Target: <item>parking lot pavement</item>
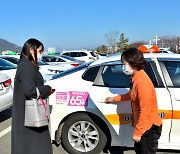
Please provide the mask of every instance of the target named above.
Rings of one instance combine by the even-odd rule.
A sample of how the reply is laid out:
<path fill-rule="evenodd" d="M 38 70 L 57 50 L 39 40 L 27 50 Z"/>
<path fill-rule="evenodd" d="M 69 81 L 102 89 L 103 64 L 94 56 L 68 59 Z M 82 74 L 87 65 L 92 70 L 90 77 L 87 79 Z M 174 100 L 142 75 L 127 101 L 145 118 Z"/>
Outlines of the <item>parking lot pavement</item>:
<path fill-rule="evenodd" d="M 0 113 L 0 154 L 9 154 L 11 153 L 10 149 L 11 151 L 11 109 L 9 109 Z M 110 147 L 107 154 L 134 154 L 136 153 L 131 149 L 123 149 L 119 147 Z M 68 154 L 62 147 L 60 144 L 57 148 L 53 143 L 53 154 Z M 180 153 L 180 151 L 168 150 L 158 150 L 157 154 L 176 154 Z M 107 153 L 102 152 L 99 154 L 105 154 Z"/>
<path fill-rule="evenodd" d="M 118 147 L 111 147 L 108 151 L 107 153 L 102 152 L 99 154 L 135 154 L 135 152 L 134 151 L 130 149 L 126 149 L 125 151 L 125 149 L 123 150 Z M 61 144 L 59 147 L 56 147 L 54 144 L 53 146 L 53 154 L 69 154 L 62 148 Z"/>
<path fill-rule="evenodd" d="M 102 152 L 99 154 L 135 154 L 134 150 L 131 148 L 123 148 L 123 149 L 119 147 L 110 147 L 110 148 L 107 153 Z M 59 147 L 56 147 L 54 144 L 53 146 L 53 154 L 69 154 L 62 148 L 61 144 Z M 158 150 L 157 154 L 179 154 L 180 152 L 180 151 L 168 150 Z"/>

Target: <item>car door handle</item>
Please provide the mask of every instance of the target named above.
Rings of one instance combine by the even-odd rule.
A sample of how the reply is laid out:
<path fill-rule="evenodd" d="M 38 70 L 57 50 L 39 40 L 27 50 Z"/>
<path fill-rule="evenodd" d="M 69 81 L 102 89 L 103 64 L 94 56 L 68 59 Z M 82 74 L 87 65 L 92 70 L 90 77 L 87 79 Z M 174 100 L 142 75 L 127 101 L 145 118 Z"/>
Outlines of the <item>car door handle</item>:
<path fill-rule="evenodd" d="M 180 96 L 174 96 L 174 98 L 176 101 L 180 101 Z"/>

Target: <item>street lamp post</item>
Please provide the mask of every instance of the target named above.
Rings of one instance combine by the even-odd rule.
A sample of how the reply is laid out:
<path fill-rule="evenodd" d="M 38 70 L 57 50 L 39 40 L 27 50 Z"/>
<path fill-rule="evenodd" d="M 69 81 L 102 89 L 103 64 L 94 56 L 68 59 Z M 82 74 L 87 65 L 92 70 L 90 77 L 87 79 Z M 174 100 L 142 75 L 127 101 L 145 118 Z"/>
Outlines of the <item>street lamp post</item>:
<path fill-rule="evenodd" d="M 177 41 L 177 51 L 175 52 L 180 53 L 180 38 L 178 36 Z"/>
<path fill-rule="evenodd" d="M 15 46 L 15 51 L 17 55 L 17 46 Z"/>
<path fill-rule="evenodd" d="M 156 38 L 152 40 L 155 41 L 157 47 L 158 41 L 160 40 L 156 35 Z"/>

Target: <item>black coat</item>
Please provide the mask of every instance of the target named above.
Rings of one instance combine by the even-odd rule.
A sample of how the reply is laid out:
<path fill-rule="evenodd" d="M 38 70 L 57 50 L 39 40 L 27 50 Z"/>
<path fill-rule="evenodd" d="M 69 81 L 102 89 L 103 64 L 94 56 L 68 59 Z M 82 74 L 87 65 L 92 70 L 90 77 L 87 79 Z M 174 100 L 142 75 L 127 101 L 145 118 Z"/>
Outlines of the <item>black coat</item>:
<path fill-rule="evenodd" d="M 38 70 L 33 64 L 31 61 L 30 61 L 25 57 L 23 57 L 20 61 L 17 68 L 14 85 L 13 101 L 12 116 L 12 122 L 11 149 L 11 153 L 14 154 L 52 154 L 52 148 L 49 130 L 48 127 L 34 128 L 26 127 L 24 126 L 25 106 L 25 100 L 31 98 L 36 98 L 37 94 L 36 93 L 36 87 L 38 88 L 40 92 L 40 97 L 45 98 L 49 96 L 51 92 L 51 87 L 47 85 L 44 85 L 42 76 Z"/>

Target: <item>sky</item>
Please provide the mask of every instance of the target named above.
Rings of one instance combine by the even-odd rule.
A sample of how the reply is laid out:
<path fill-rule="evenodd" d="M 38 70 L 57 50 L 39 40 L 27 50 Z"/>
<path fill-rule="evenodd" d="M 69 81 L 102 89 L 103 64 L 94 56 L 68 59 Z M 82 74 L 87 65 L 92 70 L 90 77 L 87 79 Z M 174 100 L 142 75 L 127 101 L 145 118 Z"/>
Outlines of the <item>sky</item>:
<path fill-rule="evenodd" d="M 0 38 L 18 45 L 22 47 L 25 41 L 31 38 L 35 38 L 39 40 L 44 44 L 45 48 L 53 47 L 57 47 L 65 49 L 74 48 L 72 49 L 91 48 L 95 48 L 101 45 L 108 45 L 108 42 L 105 36 L 108 33 L 117 31 L 119 34 L 124 33 L 125 37 L 129 39 L 129 44 L 138 41 L 148 41 L 153 40 L 156 36 L 160 37 L 165 36 L 180 36 L 180 0 L 3 0 L 0 4 Z M 116 38 L 118 42 L 120 37 Z"/>

